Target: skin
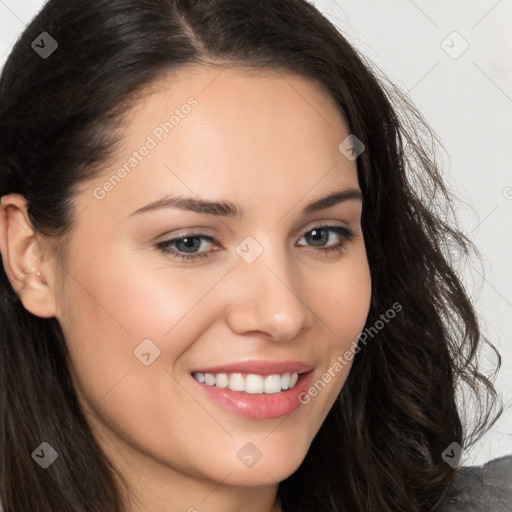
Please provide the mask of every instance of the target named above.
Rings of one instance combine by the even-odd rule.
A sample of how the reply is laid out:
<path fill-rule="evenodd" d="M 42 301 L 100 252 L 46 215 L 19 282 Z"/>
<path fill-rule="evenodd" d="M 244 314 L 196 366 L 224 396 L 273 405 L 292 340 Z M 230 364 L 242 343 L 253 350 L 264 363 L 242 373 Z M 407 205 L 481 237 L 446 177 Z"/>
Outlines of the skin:
<path fill-rule="evenodd" d="M 370 307 L 371 281 L 360 222 L 362 202 L 354 198 L 311 214 L 302 215 L 304 206 L 338 189 L 359 188 L 355 164 L 337 149 L 350 132 L 340 112 L 315 82 L 299 76 L 274 73 L 203 67 L 183 69 L 175 76 L 167 76 L 131 110 L 125 138 L 116 159 L 98 178 L 82 187 L 74 202 L 77 217 L 60 281 L 51 242 L 34 231 L 28 220 L 24 198 L 14 193 L 3 197 L 0 212 L 0 247 L 6 272 L 26 308 L 37 316 L 58 318 L 69 347 L 76 391 L 95 436 L 135 491 L 125 509 L 132 512 L 207 511 L 279 511 L 276 501 L 277 483 L 296 471 L 346 380 L 351 364 L 345 366 L 311 401 L 284 417 L 258 420 L 245 418 L 226 410 L 204 396 L 190 378 L 191 369 L 251 359 L 309 361 L 314 367 L 314 383 L 348 350 L 363 328 Z M 199 104 L 102 200 L 93 194 L 144 142 L 153 129 L 193 95 Z M 170 193 L 236 202 L 247 213 L 240 220 L 166 208 L 129 217 L 135 210 Z M 192 262 L 182 261 L 158 250 L 155 244 L 186 233 L 212 235 L 214 242 L 202 241 L 199 250 L 209 256 Z M 324 224 L 349 227 L 355 235 L 340 252 L 323 253 L 306 233 Z M 149 337 L 161 353 L 148 367 L 134 357 L 134 349 Z M 264 250 L 254 262 L 248 264 L 235 250 L 250 235 Z M 263 455 L 252 468 L 244 467 L 236 454 L 246 442 L 252 442 Z M 323 247 L 343 243 L 343 236 L 327 230 Z M 172 248 L 184 252 L 183 244 Z"/>

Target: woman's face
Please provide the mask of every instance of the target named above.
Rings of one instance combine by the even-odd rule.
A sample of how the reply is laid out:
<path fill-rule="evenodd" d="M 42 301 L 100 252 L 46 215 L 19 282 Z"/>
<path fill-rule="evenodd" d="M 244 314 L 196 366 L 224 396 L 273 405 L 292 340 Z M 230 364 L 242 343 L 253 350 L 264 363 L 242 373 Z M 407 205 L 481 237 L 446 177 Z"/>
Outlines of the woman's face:
<path fill-rule="evenodd" d="M 82 187 L 76 201 L 77 224 L 70 245 L 62 287 L 56 290 L 57 316 L 68 342 L 76 391 L 97 437 L 119 466 L 157 494 L 171 481 L 190 493 L 200 481 L 214 489 L 217 481 L 223 486 L 267 486 L 284 479 L 297 469 L 349 374 L 351 361 L 339 362 L 364 327 L 369 308 L 371 284 L 360 220 L 362 207 L 354 159 L 338 148 L 350 133 L 340 113 L 314 82 L 296 76 L 204 67 L 183 70 L 160 82 L 161 87 L 138 104 L 126 127 L 127 135 L 115 162 L 100 177 Z M 211 206 L 193 207 L 195 201 L 230 203 L 232 209 Z M 335 192 L 342 192 L 338 200 L 307 208 Z M 172 206 L 171 196 L 183 202 Z"/>

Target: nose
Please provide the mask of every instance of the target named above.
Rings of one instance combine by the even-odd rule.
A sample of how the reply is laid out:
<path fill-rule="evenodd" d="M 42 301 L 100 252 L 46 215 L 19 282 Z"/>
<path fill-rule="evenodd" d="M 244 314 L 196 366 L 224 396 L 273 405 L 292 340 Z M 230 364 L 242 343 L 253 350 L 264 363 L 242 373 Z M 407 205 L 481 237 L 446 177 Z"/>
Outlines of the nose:
<path fill-rule="evenodd" d="M 310 308 L 311 298 L 304 297 L 305 280 L 298 273 L 294 265 L 289 262 L 284 251 L 279 250 L 271 251 L 266 249 L 254 262 L 248 263 L 241 258 L 236 260 L 235 267 L 230 273 L 231 282 L 228 287 L 232 290 L 227 313 L 227 321 L 232 331 L 238 334 L 257 333 L 271 338 L 276 341 L 287 341 L 296 338 L 302 329 L 310 327 L 314 316 Z"/>

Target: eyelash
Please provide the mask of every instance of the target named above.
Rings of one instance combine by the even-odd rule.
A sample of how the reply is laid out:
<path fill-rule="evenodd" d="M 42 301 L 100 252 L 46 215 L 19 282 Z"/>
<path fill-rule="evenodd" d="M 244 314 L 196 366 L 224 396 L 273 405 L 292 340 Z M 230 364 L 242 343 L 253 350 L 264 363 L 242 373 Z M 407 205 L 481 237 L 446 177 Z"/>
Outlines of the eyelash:
<path fill-rule="evenodd" d="M 174 258 L 188 261 L 207 258 L 209 257 L 208 253 L 203 252 L 191 254 L 183 254 L 169 247 L 173 244 L 188 239 L 201 239 L 209 242 L 213 242 L 216 240 L 212 237 L 207 235 L 190 233 L 183 236 L 158 243 L 156 246 L 158 250 L 165 254 L 170 255 Z M 352 230 L 343 226 L 320 225 L 314 227 L 303 234 L 300 238 L 313 231 L 323 229 L 333 232 L 341 236 L 343 240 L 342 242 L 334 246 L 328 247 L 316 247 L 317 250 L 321 251 L 325 254 L 338 253 L 342 252 L 346 243 L 351 241 L 355 236 Z"/>

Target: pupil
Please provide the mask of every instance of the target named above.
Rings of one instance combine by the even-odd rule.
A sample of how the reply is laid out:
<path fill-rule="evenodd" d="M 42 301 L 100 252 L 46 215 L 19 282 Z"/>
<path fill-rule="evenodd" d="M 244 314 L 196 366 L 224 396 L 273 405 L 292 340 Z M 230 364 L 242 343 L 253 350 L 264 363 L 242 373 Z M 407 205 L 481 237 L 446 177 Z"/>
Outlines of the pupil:
<path fill-rule="evenodd" d="M 177 243 L 184 244 L 186 248 L 190 249 L 191 248 L 197 248 L 200 242 L 197 238 L 191 237 L 186 237 Z"/>
<path fill-rule="evenodd" d="M 322 227 L 321 229 L 315 229 L 311 231 L 312 236 L 311 234 L 310 236 L 314 239 L 312 240 L 316 242 L 321 241 L 319 242 L 324 241 L 325 243 L 325 231 Z M 320 235 L 317 234 L 323 231 L 324 232 L 324 236 Z M 312 234 L 316 233 L 316 236 Z M 320 244 L 319 244 L 317 245 L 322 245 Z"/>

